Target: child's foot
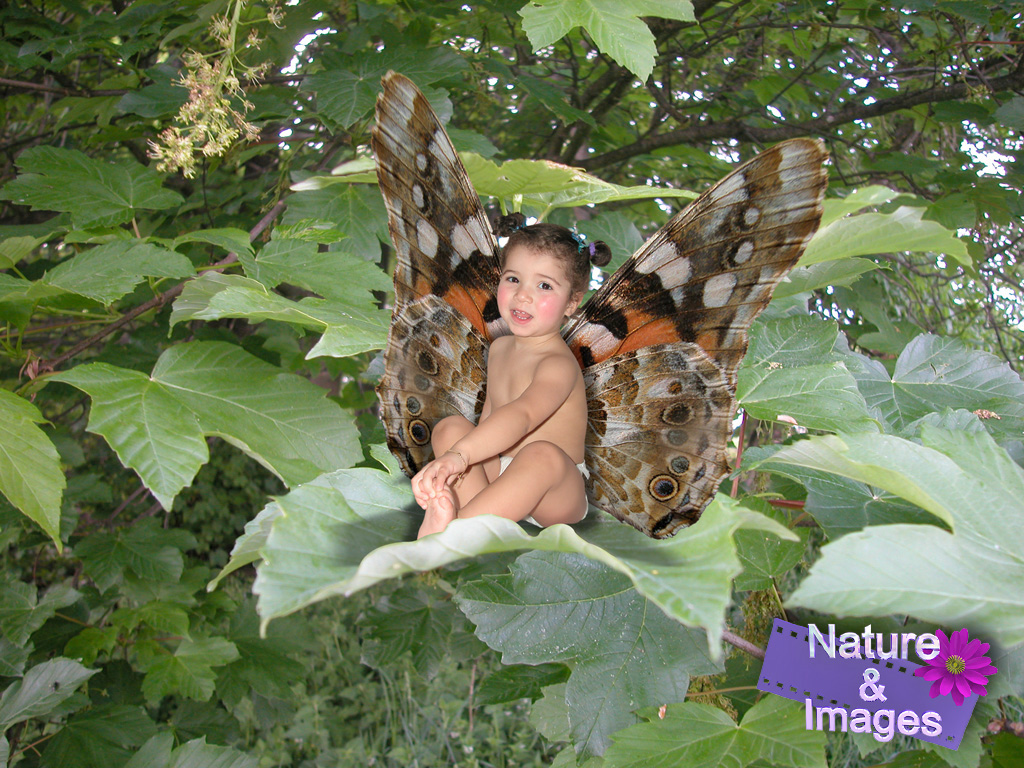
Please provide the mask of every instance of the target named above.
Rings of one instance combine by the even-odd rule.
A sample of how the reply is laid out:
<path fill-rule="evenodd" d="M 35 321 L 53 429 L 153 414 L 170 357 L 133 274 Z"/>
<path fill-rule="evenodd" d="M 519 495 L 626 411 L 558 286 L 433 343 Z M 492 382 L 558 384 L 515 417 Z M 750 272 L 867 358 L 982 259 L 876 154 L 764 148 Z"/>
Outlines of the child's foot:
<path fill-rule="evenodd" d="M 454 495 L 449 488 L 445 487 L 433 497 L 428 500 L 424 518 L 418 533 L 418 538 L 443 531 L 451 521 L 457 517 L 456 501 Z"/>

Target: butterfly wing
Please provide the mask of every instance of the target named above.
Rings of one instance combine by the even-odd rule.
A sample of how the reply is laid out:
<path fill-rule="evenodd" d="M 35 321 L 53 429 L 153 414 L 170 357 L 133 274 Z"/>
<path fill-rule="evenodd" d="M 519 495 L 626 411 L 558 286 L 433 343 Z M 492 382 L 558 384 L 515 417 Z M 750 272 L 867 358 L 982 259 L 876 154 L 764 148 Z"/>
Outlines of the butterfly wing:
<path fill-rule="evenodd" d="M 822 165 L 827 155 L 820 141 L 799 138 L 779 144 L 736 169 L 672 219 L 602 286 L 563 335 L 584 369 L 591 409 L 586 460 L 592 474 L 587 491 L 596 505 L 654 537 L 662 538 L 697 520 L 728 470 L 725 450 L 731 431 L 738 364 L 747 350 L 749 325 L 767 305 L 777 284 L 798 259 L 819 225 L 827 176 Z"/>
<path fill-rule="evenodd" d="M 390 71 L 382 80 L 371 144 L 376 160 L 378 181 L 388 212 L 389 228 L 398 259 L 394 277 L 396 302 L 385 354 L 385 372 L 377 389 L 388 444 L 407 474 L 412 475 L 432 457 L 430 434 L 438 420 L 458 412 L 475 423 L 484 402 L 486 351 L 490 341 L 508 331 L 498 312 L 494 291 L 499 275 L 497 245 L 477 195 L 445 131 L 424 96 L 408 78 Z"/>

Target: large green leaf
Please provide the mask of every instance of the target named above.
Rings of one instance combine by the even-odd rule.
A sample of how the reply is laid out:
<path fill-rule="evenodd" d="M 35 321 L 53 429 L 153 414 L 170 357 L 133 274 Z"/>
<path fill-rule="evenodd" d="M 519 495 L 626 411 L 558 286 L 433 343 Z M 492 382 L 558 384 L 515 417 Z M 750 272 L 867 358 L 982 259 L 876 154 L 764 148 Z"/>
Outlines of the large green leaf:
<path fill-rule="evenodd" d="M 36 425 L 46 420 L 33 404 L 4 389 L 0 389 L 0 491 L 11 503 L 39 525 L 53 540 L 58 548 L 62 547 L 59 536 L 61 498 L 66 483 L 56 448 L 43 431 Z"/>
<path fill-rule="evenodd" d="M 947 409 L 991 412 L 994 416 L 986 418 L 985 427 L 995 435 L 1018 439 L 1024 429 L 1024 382 L 1004 361 L 989 353 L 970 348 L 958 340 L 923 334 L 913 339 L 901 352 L 891 377 L 880 363 L 860 355 L 844 356 L 869 406 L 878 410 L 895 431 L 905 431 L 909 425 L 931 413 Z"/>
<path fill-rule="evenodd" d="M 80 596 L 77 591 L 65 585 L 57 584 L 50 589 L 38 600 L 36 586 L 18 581 L 13 581 L 6 584 L 0 596 L 0 629 L 8 640 L 17 645 L 24 646 L 28 641 L 29 637 L 59 610 L 73 604 Z"/>
<path fill-rule="evenodd" d="M 571 736 L 578 752 L 602 754 L 609 744 L 611 734 L 636 721 L 635 709 L 684 699 L 691 674 L 711 674 L 722 669 L 710 659 L 703 634 L 680 626 L 634 589 L 625 575 L 579 554 L 534 552 L 519 557 L 509 574 L 463 585 L 455 597 L 460 607 L 477 626 L 477 635 L 501 654 L 504 663 L 536 664 L 553 661 L 567 663 L 572 670 L 566 689 Z"/>
<path fill-rule="evenodd" d="M 811 515 L 824 531 L 830 540 L 867 526 L 900 523 L 922 523 L 933 524 L 938 521 L 934 516 L 888 491 L 868 484 L 827 472 L 787 463 L 774 463 L 770 457 L 777 451 L 777 446 L 748 448 L 743 455 L 744 469 L 755 464 L 759 470 L 791 478 L 806 487 L 805 511 Z"/>
<path fill-rule="evenodd" d="M 500 164 L 472 153 L 460 153 L 460 157 L 477 192 L 483 197 L 492 197 L 539 211 L 542 218 L 552 209 L 595 204 L 605 202 L 672 197 L 695 198 L 696 194 L 690 191 L 641 185 L 627 187 L 607 182 L 580 169 L 545 160 L 511 160 Z"/>
<path fill-rule="evenodd" d="M 166 510 L 171 510 L 174 498 L 181 489 L 190 484 L 201 466 L 209 460 L 209 454 L 203 431 L 196 416 L 174 392 L 144 373 L 116 367 L 103 362 L 78 366 L 67 372 L 55 375 L 54 379 L 69 383 L 90 395 L 92 402 L 88 426 L 89 430 L 104 437 L 124 465 L 136 471 L 146 486 Z"/>
<path fill-rule="evenodd" d="M 104 435 L 126 465 L 134 469 L 167 509 L 179 489 L 190 482 L 196 470 L 207 458 L 204 435 L 218 435 L 245 451 L 281 477 L 289 486 L 306 481 L 325 471 L 350 465 L 361 458 L 356 429 L 344 411 L 325 398 L 325 392 L 301 377 L 287 374 L 232 345 L 218 342 L 193 342 L 172 347 L 160 357 L 150 376 L 98 363 L 80 366 L 54 377 L 87 391 L 94 399 L 90 429 Z"/>
<path fill-rule="evenodd" d="M 292 239 L 275 239 L 263 247 L 254 260 L 243 261 L 248 276 L 272 288 L 282 283 L 304 288 L 327 298 L 341 302 L 345 307 L 371 313 L 378 307 L 371 291 L 388 292 L 392 287 L 392 280 L 375 264 L 350 253 L 334 250 L 320 252 L 314 242 Z"/>
<path fill-rule="evenodd" d="M 821 227 L 823 228 L 835 221 L 865 208 L 881 205 L 897 197 L 900 193 L 883 186 L 870 186 L 854 190 L 844 197 L 826 199 L 823 203 L 823 212 L 821 220 Z M 814 236 L 817 237 L 821 230 Z"/>
<path fill-rule="evenodd" d="M 878 525 L 827 544 L 807 577 L 790 599 L 790 603 L 829 613 L 854 616 L 904 613 L 947 626 L 967 626 L 1009 646 L 1024 641 L 1024 595 L 1018 586 L 1024 582 L 1024 473 L 985 431 L 950 430 L 926 425 L 921 432 L 923 445 L 890 435 L 854 435 L 816 438 L 799 442 L 776 453 L 771 461 L 830 472 L 887 490 L 931 512 L 952 527 L 952 533 L 928 525 Z"/>
<path fill-rule="evenodd" d="M 318 112 L 342 128 L 346 128 L 369 115 L 373 108 L 383 75 L 389 70 L 398 71 L 424 87 L 446 77 L 459 74 L 466 69 L 466 61 L 444 47 L 418 50 L 411 46 L 389 46 L 381 52 L 344 56 L 342 65 L 337 65 L 329 58 L 324 71 L 304 77 L 301 89 L 316 92 Z"/>
<path fill-rule="evenodd" d="M 142 684 L 143 693 L 150 702 L 157 702 L 165 696 L 177 694 L 189 698 L 202 701 L 208 700 L 214 692 L 216 675 L 213 668 L 225 665 L 238 659 L 239 655 L 236 645 L 220 637 L 183 639 L 172 654 L 163 654 L 153 659 L 143 662 L 146 676 Z"/>
<path fill-rule="evenodd" d="M 777 298 L 792 296 L 829 286 L 849 285 L 867 272 L 878 269 L 882 266 L 868 259 L 850 257 L 844 259 L 823 262 L 805 267 L 798 267 L 790 271 L 785 280 L 779 284 L 772 295 Z"/>
<path fill-rule="evenodd" d="M 161 210 L 181 205 L 182 199 L 177 193 L 162 187 L 162 176 L 135 162 L 112 163 L 91 158 L 80 151 L 53 147 L 35 147 L 22 153 L 17 159 L 22 173 L 0 191 L 0 198 L 41 210 L 68 212 L 72 216 L 75 227 L 81 229 L 119 224 L 131 220 L 137 210 Z"/>
<path fill-rule="evenodd" d="M 601 50 L 645 82 L 653 70 L 656 50 L 654 35 L 640 17 L 652 16 L 689 21 L 694 21 L 692 3 L 688 0 L 532 0 L 519 11 L 523 21 L 523 27 L 536 51 L 551 45 L 577 27 L 583 27 Z"/>
<path fill-rule="evenodd" d="M 689 703 L 667 706 L 663 719 L 651 717 L 647 722 L 630 727 L 614 737 L 614 745 L 606 752 L 605 761 L 608 768 L 673 768 L 680 765 L 689 768 L 739 768 L 759 761 L 777 768 L 826 768 L 826 733 L 805 728 L 803 707 L 799 703 L 769 695 L 753 706 L 738 725 L 722 710 L 705 704 Z"/>
<path fill-rule="evenodd" d="M 355 253 L 367 259 L 376 259 L 380 252 L 380 242 L 390 242 L 387 224 L 387 216 L 382 197 L 376 187 L 363 185 L 348 185 L 310 191 L 297 192 L 289 197 L 288 207 L 281 218 L 281 224 L 292 226 L 308 220 L 318 220 L 332 223 L 338 229 L 346 234 L 345 250 Z"/>
<path fill-rule="evenodd" d="M 31 718 L 44 716 L 75 693 L 79 686 L 100 670 L 88 670 L 76 661 L 64 658 L 55 658 L 32 667 L 22 678 L 10 684 L 0 698 L 0 732 L 14 724 Z"/>
<path fill-rule="evenodd" d="M 934 221 L 922 220 L 924 209 L 904 206 L 889 214 L 871 213 L 839 219 L 822 228 L 811 241 L 798 264 L 804 267 L 820 262 L 850 257 L 907 251 L 914 252 L 935 252 L 947 255 L 966 265 L 971 263 L 965 243 L 956 237 L 954 232 Z"/>
<path fill-rule="evenodd" d="M 322 356 L 345 357 L 385 346 L 391 312 L 375 307 L 357 308 L 339 301 L 308 298 L 296 302 L 272 292 L 258 281 L 236 275 L 208 274 L 189 282 L 175 302 L 171 318 L 172 325 L 194 319 L 212 320 L 230 317 L 241 317 L 253 322 L 276 320 L 310 328 L 322 333 L 321 340 L 306 354 L 307 359 Z"/>
<path fill-rule="evenodd" d="M 627 575 L 639 591 L 677 621 L 706 629 L 713 652 L 717 654 L 725 608 L 729 604 L 732 578 L 741 570 L 731 536 L 738 529 L 768 530 L 784 538 L 795 538 L 790 531 L 720 495 L 705 511 L 700 521 L 669 540 L 656 541 L 596 511 L 577 526 L 558 525 L 536 532 L 505 519 L 490 515 L 454 522 L 442 533 L 411 542 L 420 520 L 407 478 L 361 468 L 327 474 L 275 500 L 281 510 L 261 551 L 264 561 L 258 568 L 254 591 L 259 597 L 259 611 L 264 623 L 333 595 L 346 595 L 407 573 L 431 570 L 467 558 L 489 553 L 534 549 L 583 554 Z"/>
<path fill-rule="evenodd" d="M 43 283 L 108 304 L 128 293 L 146 277 L 181 278 L 193 275 L 196 271 L 185 256 L 165 248 L 143 242 L 121 240 L 88 249 L 48 271 L 42 279 Z"/>
<path fill-rule="evenodd" d="M 103 768 L 122 764 L 130 757 L 132 748 L 138 748 L 155 734 L 156 726 L 142 707 L 122 705 L 102 705 L 74 715 L 47 744 L 40 765 L 54 768 Z"/>
<path fill-rule="evenodd" d="M 857 382 L 832 350 L 838 333 L 836 325 L 804 314 L 758 322 L 751 328 L 749 349 L 738 374 L 737 400 L 744 409 L 756 418 L 774 420 L 783 415 L 791 417 L 803 427 L 833 431 L 861 431 L 874 426 L 864 399 L 857 386 Z"/>

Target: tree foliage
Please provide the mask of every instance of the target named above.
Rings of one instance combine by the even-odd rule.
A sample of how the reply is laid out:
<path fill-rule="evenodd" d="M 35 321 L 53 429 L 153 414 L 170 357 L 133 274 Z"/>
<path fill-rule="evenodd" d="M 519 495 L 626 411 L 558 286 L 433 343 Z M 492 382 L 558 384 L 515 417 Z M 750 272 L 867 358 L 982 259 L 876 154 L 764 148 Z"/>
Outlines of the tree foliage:
<path fill-rule="evenodd" d="M 1024 65 L 1020 3 L 716 0 L 489 0 L 477 3 L 310 0 L 281 7 L 244 0 L 39 0 L 1 8 L 0 194 L 0 515 L 7 587 L 0 596 L 0 762 L 28 766 L 159 766 L 289 764 L 541 764 L 565 742 L 555 764 L 675 764 L 849 765 L 880 745 L 804 730 L 786 701 L 752 698 L 751 670 L 732 647 L 762 642 L 769 618 L 867 617 L 876 627 L 911 620 L 979 633 L 998 645 L 996 678 L 957 754 L 892 744 L 867 761 L 936 765 L 1010 764 L 1019 750 L 1008 734 L 981 738 L 1022 717 L 1024 616 L 1020 595 L 1024 404 L 1020 242 Z M 383 447 L 373 391 L 388 326 L 392 253 L 367 146 L 379 77 L 392 68 L 412 77 L 444 119 L 486 204 L 570 222 L 614 245 L 616 266 L 678 206 L 763 146 L 793 136 L 821 136 L 829 146 L 831 187 L 822 229 L 755 329 L 738 381 L 745 426 L 735 435 L 739 472 L 694 527 L 659 543 L 603 517 L 538 533 L 493 517 L 458 521 L 438 537 L 410 542 L 418 521 L 407 482 Z M 403 729 L 376 716 L 375 695 L 407 719 Z M 429 693 L 428 679 L 467 686 L 467 696 Z M 362 658 L 383 689 L 352 678 Z M 439 709 L 428 716 L 415 700 L 428 695 Z M 412 740 L 413 720 L 435 735 Z M 338 714 L 333 728 L 320 724 L 326 707 Z M 329 624 L 359 614 L 358 627 Z"/>

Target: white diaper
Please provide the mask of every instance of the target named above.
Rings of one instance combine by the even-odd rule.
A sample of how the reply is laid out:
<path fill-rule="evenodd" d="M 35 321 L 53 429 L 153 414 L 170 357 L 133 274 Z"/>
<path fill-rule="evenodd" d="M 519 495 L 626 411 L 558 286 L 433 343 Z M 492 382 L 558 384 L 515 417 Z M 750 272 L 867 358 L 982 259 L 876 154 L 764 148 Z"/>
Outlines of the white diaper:
<path fill-rule="evenodd" d="M 502 474 L 512 461 L 514 457 L 509 456 L 499 455 L 499 461 L 500 465 L 499 472 L 499 476 Z M 590 474 L 584 463 L 580 463 L 575 465 L 585 480 L 589 478 Z M 524 521 L 542 528 L 544 527 L 531 516 L 527 516 Z M 582 519 L 585 518 L 589 508 L 589 502 L 585 497 L 584 502 L 584 514 Z"/>

